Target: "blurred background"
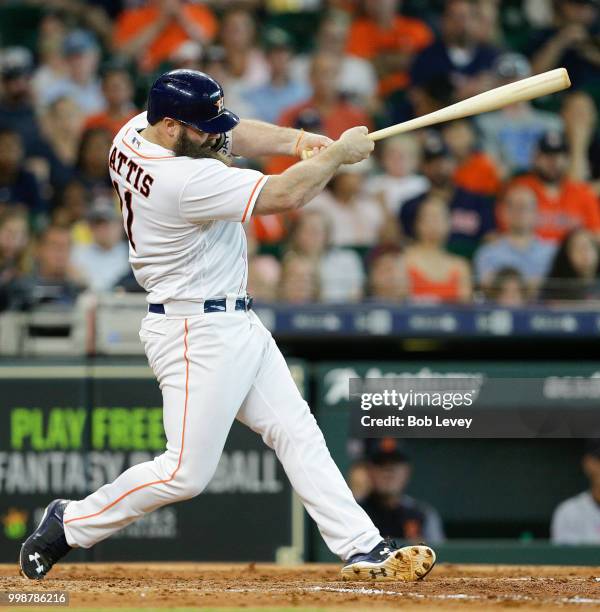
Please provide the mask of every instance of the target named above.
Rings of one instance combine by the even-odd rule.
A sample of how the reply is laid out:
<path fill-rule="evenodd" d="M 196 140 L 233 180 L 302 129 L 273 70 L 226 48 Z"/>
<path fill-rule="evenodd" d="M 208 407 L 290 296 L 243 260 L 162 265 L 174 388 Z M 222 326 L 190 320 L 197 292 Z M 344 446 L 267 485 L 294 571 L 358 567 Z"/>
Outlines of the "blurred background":
<path fill-rule="evenodd" d="M 597 113 L 600 96 L 600 2 L 596 0 L 5 0 L 0 4 L 0 561 L 13 561 L 16 547 L 51 497 L 82 497 L 133 464 L 158 454 L 164 446 L 159 391 L 145 361 L 137 335 L 146 300 L 129 269 L 127 242 L 106 165 L 111 140 L 122 125 L 144 108 L 147 91 L 158 74 L 172 68 L 203 69 L 222 83 L 227 106 L 240 115 L 337 137 L 355 124 L 377 129 L 418 116 L 494 87 L 561 66 L 567 67 L 574 87 L 564 93 L 382 141 L 368 162 L 342 168 L 321 195 L 296 214 L 252 218 L 247 226 L 250 268 L 248 288 L 260 317 L 275 335 L 354 493 L 386 536 L 439 545 L 441 561 L 596 563 L 600 542 L 600 444 L 593 440 L 351 440 L 348 436 L 348 378 L 355 376 L 417 375 L 562 378 L 567 381 L 600 378 L 599 350 L 600 136 Z M 157 511 L 91 551 L 78 551 L 79 559 L 331 560 L 312 523 L 308 522 L 274 456 L 253 434 L 236 425 L 209 491 L 196 500 Z M 277 174 L 297 161 L 292 157 L 236 160 L 235 164 Z"/>

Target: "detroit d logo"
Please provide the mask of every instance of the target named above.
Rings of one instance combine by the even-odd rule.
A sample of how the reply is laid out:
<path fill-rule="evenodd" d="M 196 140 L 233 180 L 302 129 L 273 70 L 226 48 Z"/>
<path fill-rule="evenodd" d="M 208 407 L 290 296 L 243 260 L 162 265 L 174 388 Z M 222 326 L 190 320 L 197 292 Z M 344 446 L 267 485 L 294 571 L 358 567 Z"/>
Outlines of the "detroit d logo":
<path fill-rule="evenodd" d="M 221 113 L 223 111 L 224 107 L 224 101 L 223 97 L 219 97 L 214 103 L 218 110 L 218 113 Z"/>
<path fill-rule="evenodd" d="M 29 561 L 34 561 L 36 565 L 36 571 L 38 574 L 43 572 L 44 568 L 43 564 L 42 564 L 37 560 L 40 558 L 40 554 L 37 552 L 33 553 L 35 554 L 30 554 L 29 557 Z"/>

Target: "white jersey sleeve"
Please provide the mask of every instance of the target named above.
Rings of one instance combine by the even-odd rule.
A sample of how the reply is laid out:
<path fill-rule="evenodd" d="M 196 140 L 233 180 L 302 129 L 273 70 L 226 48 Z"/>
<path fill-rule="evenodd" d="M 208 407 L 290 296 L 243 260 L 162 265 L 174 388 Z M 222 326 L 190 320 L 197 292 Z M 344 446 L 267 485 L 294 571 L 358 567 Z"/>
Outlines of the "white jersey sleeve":
<path fill-rule="evenodd" d="M 183 218 L 192 223 L 202 223 L 213 220 L 244 222 L 249 220 L 257 198 L 268 179 L 266 175 L 254 170 L 229 167 L 217 160 L 204 160 L 201 169 L 194 171 L 185 183 L 181 191 L 179 209 Z"/>

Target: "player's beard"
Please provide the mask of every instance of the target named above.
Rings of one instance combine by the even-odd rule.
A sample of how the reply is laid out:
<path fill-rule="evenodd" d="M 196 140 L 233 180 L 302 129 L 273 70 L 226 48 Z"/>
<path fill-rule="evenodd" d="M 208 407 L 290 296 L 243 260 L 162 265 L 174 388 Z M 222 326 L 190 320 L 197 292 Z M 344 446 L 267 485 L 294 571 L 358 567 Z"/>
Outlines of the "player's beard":
<path fill-rule="evenodd" d="M 185 130 L 182 129 L 174 144 L 173 150 L 176 156 L 184 156 L 196 159 L 207 158 L 215 159 L 230 167 L 231 161 L 229 157 L 220 152 L 213 149 L 214 144 L 200 144 L 193 141 L 189 138 Z"/>

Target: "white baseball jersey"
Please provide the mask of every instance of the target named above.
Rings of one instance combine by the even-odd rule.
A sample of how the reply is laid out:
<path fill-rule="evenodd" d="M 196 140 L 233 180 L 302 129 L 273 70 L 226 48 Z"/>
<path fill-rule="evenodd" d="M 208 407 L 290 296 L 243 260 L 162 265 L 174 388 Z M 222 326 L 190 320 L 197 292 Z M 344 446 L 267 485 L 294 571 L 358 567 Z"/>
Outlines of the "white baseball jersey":
<path fill-rule="evenodd" d="M 115 137 L 109 159 L 110 175 L 120 200 L 129 247 L 129 258 L 136 279 L 147 292 L 149 303 L 163 303 L 175 300 L 197 300 L 245 293 L 247 277 L 247 256 L 246 239 L 242 224 L 250 218 L 255 202 L 268 177 L 255 170 L 231 168 L 216 159 L 197 159 L 175 156 L 173 152 L 143 138 L 140 133 L 148 124 L 145 111 L 130 120 Z"/>

